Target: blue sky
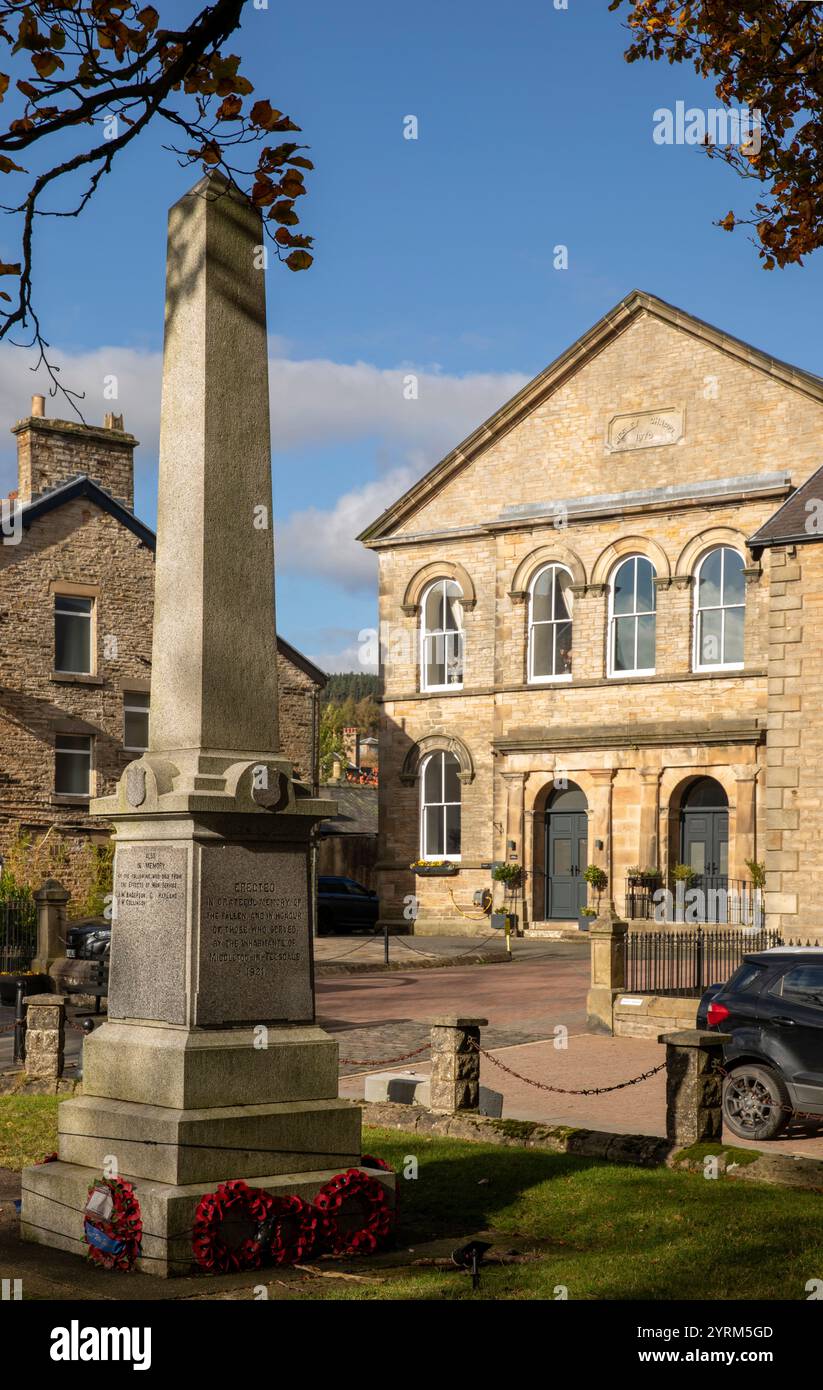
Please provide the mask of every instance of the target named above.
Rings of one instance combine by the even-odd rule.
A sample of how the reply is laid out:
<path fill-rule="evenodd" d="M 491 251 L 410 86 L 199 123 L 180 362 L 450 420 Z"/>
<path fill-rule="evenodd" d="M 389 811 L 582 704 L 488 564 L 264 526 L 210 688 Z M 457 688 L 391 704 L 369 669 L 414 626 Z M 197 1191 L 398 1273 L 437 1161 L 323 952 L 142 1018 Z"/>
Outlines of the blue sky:
<path fill-rule="evenodd" d="M 316 235 L 316 266 L 297 276 L 271 263 L 267 282 L 272 353 L 275 508 L 279 535 L 278 625 L 282 634 L 330 669 L 351 669 L 359 630 L 375 623 L 375 562 L 352 541 L 357 530 L 633 287 L 644 288 L 789 361 L 823 374 L 819 311 L 823 259 L 787 271 L 763 272 L 743 229 L 730 236 L 711 224 L 731 208 L 746 213 L 753 193 L 724 166 L 693 147 L 654 144 L 653 113 L 659 107 L 717 105 L 711 88 L 686 68 L 624 63 L 625 31 L 604 0 L 568 0 L 568 9 L 556 9 L 552 0 L 523 0 L 506 10 L 488 0 L 419 0 L 411 7 L 360 0 L 351 7 L 320 0 L 310 10 L 279 7 L 251 9 L 231 44 L 257 88 L 300 123 L 316 167 L 300 211 L 307 230 Z M 160 148 L 169 135 L 160 129 L 131 148 L 80 221 L 46 222 L 39 235 L 36 269 L 40 314 L 68 381 L 87 391 L 86 418 L 103 419 L 102 377 L 115 369 L 122 383 L 118 407 L 139 436 L 137 512 L 154 524 L 166 209 L 197 177 Z M 0 404 L 8 424 L 24 413 L 35 383 L 23 354 L 0 349 Z M 404 401 L 401 381 L 408 370 L 420 373 L 420 399 Z M 2 442 L 0 482 L 9 483 L 14 450 Z M 569 270 L 553 269 L 553 247 L 568 246 Z M 402 138 L 405 115 L 420 122 L 417 141 Z M 163 17 L 193 16 L 197 7 L 175 3 Z M 14 250 L 7 228 L 0 227 L 0 256 Z"/>

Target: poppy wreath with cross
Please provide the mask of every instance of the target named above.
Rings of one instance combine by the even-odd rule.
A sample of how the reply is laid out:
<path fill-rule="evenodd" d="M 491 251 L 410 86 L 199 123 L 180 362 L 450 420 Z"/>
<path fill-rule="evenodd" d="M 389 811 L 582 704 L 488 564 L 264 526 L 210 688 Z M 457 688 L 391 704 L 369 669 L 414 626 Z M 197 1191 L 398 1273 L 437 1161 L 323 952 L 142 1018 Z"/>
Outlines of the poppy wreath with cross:
<path fill-rule="evenodd" d="M 91 1263 L 103 1268 L 131 1272 L 140 1253 L 143 1230 L 140 1208 L 132 1185 L 128 1181 L 112 1178 L 97 1179 L 88 1190 L 88 1201 L 84 1217 L 84 1240 L 88 1247 L 87 1257 Z"/>

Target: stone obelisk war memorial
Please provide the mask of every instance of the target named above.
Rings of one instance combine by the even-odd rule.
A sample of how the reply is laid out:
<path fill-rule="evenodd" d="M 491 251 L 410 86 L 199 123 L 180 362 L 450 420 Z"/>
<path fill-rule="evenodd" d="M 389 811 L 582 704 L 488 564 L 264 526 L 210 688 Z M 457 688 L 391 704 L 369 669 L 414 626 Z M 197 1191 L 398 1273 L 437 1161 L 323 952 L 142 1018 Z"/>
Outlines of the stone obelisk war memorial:
<path fill-rule="evenodd" d="M 279 751 L 265 278 L 254 253 L 264 242 L 261 214 L 217 175 L 209 175 L 172 207 L 169 217 L 157 550 L 149 750 L 125 770 L 115 796 L 93 802 L 92 810 L 115 825 L 115 882 L 108 1021 L 84 1042 L 83 1094 L 59 1106 L 59 1160 L 23 1172 L 22 1230 L 24 1238 L 83 1254 L 84 1211 L 90 1186 L 112 1168 L 136 1187 L 144 1230 L 139 1269 L 157 1275 L 188 1274 L 192 1265 L 191 1225 L 200 1198 L 225 1180 L 240 1178 L 274 1195 L 297 1194 L 310 1200 L 330 1177 L 361 1162 L 360 1109 L 338 1098 L 338 1045 L 315 1024 L 309 843 L 312 827 L 336 805 L 307 796 Z"/>

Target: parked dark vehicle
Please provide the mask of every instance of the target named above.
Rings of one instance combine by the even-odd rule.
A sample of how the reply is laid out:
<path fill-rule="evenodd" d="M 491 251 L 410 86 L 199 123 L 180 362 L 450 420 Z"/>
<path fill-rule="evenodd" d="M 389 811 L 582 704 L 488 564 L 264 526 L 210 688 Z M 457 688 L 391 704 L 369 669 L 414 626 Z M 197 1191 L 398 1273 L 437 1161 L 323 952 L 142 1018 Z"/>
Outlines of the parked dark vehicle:
<path fill-rule="evenodd" d="M 94 960 L 104 960 L 107 964 L 110 953 L 111 935 L 111 927 L 110 923 L 96 919 L 74 921 L 68 926 L 66 934 L 66 956 L 71 959 Z"/>
<path fill-rule="evenodd" d="M 789 1121 L 794 1110 L 823 1119 L 823 947 L 776 947 L 747 956 L 726 984 L 710 986 L 701 997 L 696 1026 L 731 1034 L 732 1042 L 724 1046 L 723 1120 L 733 1134 L 744 1139 L 763 1140 L 775 1138 Z"/>
<path fill-rule="evenodd" d="M 379 913 L 379 902 L 377 894 L 350 878 L 320 875 L 318 881 L 318 932 L 343 932 L 363 930 L 376 930 Z"/>

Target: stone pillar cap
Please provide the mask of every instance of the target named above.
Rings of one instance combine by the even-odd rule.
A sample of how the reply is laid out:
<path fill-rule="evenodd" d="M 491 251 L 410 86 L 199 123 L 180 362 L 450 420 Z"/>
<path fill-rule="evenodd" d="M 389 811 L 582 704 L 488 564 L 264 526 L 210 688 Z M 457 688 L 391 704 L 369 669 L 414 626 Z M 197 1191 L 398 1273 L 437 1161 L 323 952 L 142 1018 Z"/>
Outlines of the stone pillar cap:
<path fill-rule="evenodd" d="M 41 899 L 62 900 L 68 901 L 71 895 L 57 879 L 49 878 L 33 893 L 35 900 Z"/>
<path fill-rule="evenodd" d="M 488 1026 L 488 1019 L 477 1017 L 447 1016 L 441 1016 L 431 1020 L 431 1026 L 459 1028 Z"/>
<path fill-rule="evenodd" d="M 28 995 L 24 997 L 24 1002 L 27 1007 L 33 1005 L 43 1007 L 53 1007 L 65 1005 L 66 1001 L 66 996 L 58 994 L 49 994 Z"/>
<path fill-rule="evenodd" d="M 728 1043 L 732 1042 L 732 1035 L 724 1033 L 695 1029 L 658 1035 L 658 1043 L 687 1048 L 697 1048 Z"/>

